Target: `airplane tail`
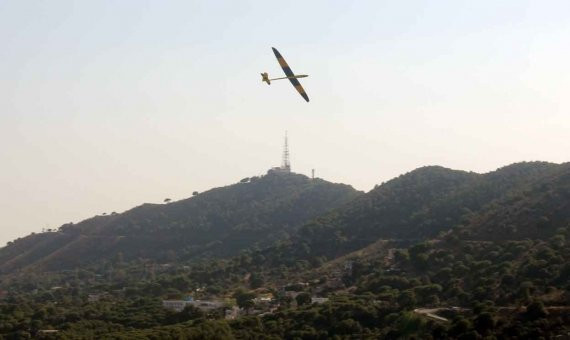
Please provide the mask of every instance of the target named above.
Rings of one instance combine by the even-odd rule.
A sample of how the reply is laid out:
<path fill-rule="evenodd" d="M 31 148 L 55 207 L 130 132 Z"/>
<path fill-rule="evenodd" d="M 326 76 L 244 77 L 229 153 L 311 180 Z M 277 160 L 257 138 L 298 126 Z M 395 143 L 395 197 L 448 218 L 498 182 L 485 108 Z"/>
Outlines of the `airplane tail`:
<path fill-rule="evenodd" d="M 262 79 L 262 81 L 267 83 L 269 85 L 271 84 L 268 73 L 264 72 L 265 73 L 261 73 Z"/>

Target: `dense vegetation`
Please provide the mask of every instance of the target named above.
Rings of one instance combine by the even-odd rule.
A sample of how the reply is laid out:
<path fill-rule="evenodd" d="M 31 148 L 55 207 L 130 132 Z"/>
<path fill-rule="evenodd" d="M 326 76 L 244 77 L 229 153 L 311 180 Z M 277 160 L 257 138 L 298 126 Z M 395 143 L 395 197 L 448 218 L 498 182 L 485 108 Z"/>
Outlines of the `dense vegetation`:
<path fill-rule="evenodd" d="M 520 163 L 483 175 L 432 167 L 421 168 L 379 186 L 370 192 L 312 220 L 272 245 L 257 244 L 230 258 L 199 259 L 180 256 L 163 260 L 123 256 L 120 252 L 72 270 L 48 272 L 34 271 L 14 272 L 3 276 L 0 285 L 0 336 L 10 339 L 33 337 L 72 339 L 185 339 L 355 339 L 399 338 L 436 339 L 552 338 L 568 335 L 570 327 L 570 164 Z M 177 313 L 161 307 L 162 299 L 180 299 L 189 294 L 196 299 L 220 299 L 242 308 L 238 318 L 226 319 L 222 308 L 205 311 L 189 306 Z M 266 303 L 254 298 L 270 294 L 275 298 Z M 153 236 L 158 226 L 149 221 L 147 227 Z M 95 293 L 102 297 L 96 301 L 88 301 L 88 295 Z M 287 212 L 302 211 L 305 207 L 291 207 Z M 223 222 L 231 229 L 233 215 Z M 289 200 L 293 205 L 303 201 Z M 276 226 L 267 225 L 264 232 Z M 25 238 L 18 243 L 31 242 Z M 51 329 L 58 333 L 45 333 Z"/>
<path fill-rule="evenodd" d="M 243 249 L 255 245 L 262 245 L 283 238 L 311 219 L 351 200 L 361 194 L 350 186 L 330 183 L 319 179 L 312 180 L 303 175 L 270 173 L 266 176 L 247 178 L 234 185 L 211 190 L 184 200 L 167 204 L 145 204 L 123 213 L 95 217 L 76 224 L 65 224 L 56 231 L 36 234 L 11 242 L 7 247 L 0 249 L 0 268 L 3 272 L 30 267 L 38 270 L 68 269 L 102 261 L 120 255 L 126 260 L 141 258 L 164 262 L 202 257 L 216 257 L 234 255 Z"/>

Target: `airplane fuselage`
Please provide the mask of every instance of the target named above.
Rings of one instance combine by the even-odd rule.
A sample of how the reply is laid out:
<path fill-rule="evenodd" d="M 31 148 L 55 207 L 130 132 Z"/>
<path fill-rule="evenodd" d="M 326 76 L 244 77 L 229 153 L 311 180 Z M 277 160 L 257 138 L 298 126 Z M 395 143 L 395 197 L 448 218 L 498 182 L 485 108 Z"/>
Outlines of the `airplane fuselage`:
<path fill-rule="evenodd" d="M 287 79 L 291 79 L 304 78 L 309 76 L 307 75 L 296 75 L 284 77 L 274 78 L 270 79 L 268 73 L 264 72 L 265 73 L 261 73 L 262 79 L 262 81 L 267 83 L 269 86 L 271 83 L 271 81 L 278 80 Z"/>

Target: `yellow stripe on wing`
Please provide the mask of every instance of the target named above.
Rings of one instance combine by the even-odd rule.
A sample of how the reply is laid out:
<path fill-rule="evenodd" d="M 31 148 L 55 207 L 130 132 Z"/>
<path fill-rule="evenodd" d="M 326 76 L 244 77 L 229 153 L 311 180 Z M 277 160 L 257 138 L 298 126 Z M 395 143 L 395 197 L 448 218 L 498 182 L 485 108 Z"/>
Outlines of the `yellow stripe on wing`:
<path fill-rule="evenodd" d="M 282 68 L 287 67 L 289 67 L 285 60 L 283 59 L 285 58 L 280 57 L 282 58 L 277 58 L 279 63 Z"/>

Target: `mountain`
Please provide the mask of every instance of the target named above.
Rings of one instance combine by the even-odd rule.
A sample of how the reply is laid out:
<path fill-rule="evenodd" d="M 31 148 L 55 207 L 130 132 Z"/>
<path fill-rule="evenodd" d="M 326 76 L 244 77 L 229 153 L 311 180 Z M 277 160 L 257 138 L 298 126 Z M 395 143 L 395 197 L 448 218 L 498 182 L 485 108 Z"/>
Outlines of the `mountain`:
<path fill-rule="evenodd" d="M 0 270 L 4 272 L 25 268 L 49 270 L 71 268 L 118 258 L 122 260 L 147 259 L 163 262 L 184 261 L 193 259 L 231 256 L 255 245 L 269 261 L 266 265 L 292 264 L 299 260 L 332 259 L 365 247 L 380 239 L 399 240 L 410 244 L 452 232 L 459 238 L 478 240 L 499 240 L 547 237 L 570 221 L 570 165 L 539 162 L 525 162 L 507 166 L 486 174 L 453 170 L 437 166 L 422 167 L 393 179 L 363 195 L 346 185 L 334 184 L 318 179 L 312 180 L 302 175 L 273 173 L 245 180 L 236 184 L 211 190 L 187 199 L 167 204 L 145 204 L 120 214 L 94 217 L 76 224 L 63 225 L 58 231 L 31 235 L 11 243 L 0 250 Z"/>
<path fill-rule="evenodd" d="M 507 167 L 500 170 L 504 182 L 516 178 L 527 178 L 525 181 L 507 191 L 497 199 L 484 206 L 477 214 L 473 214 L 466 225 L 459 230 L 459 237 L 467 239 L 492 241 L 534 239 L 545 239 L 555 234 L 557 229 L 570 226 L 570 162 L 558 166 L 534 167 L 528 164 L 524 164 Z"/>
<path fill-rule="evenodd" d="M 299 259 L 314 261 L 318 258 L 332 259 L 367 246 L 381 238 L 411 242 L 419 242 L 453 231 L 463 238 L 498 240 L 520 239 L 528 237 L 548 238 L 560 227 L 566 226 L 570 221 L 570 164 L 559 165 L 541 162 L 525 162 L 511 165 L 486 174 L 478 174 L 432 166 L 419 168 L 381 185 L 344 206 L 313 220 L 304 226 L 286 242 L 264 251 L 264 255 L 275 260 L 272 265 L 285 263 L 293 264 Z"/>
<path fill-rule="evenodd" d="M 295 175 L 274 174 L 213 190 L 186 200 L 165 205 L 144 205 L 119 215 L 101 216 L 73 225 L 65 225 L 57 232 L 39 234 L 20 239 L 0 251 L 0 264 L 5 269 L 28 269 L 0 279 L 0 338 L 30 338 L 46 329 L 57 329 L 60 338 L 224 338 L 319 339 L 338 338 L 405 339 L 560 338 L 570 333 L 570 164 L 515 163 L 484 175 L 432 166 L 415 169 L 362 195 L 348 187 Z M 190 295 L 196 302 L 179 312 L 163 308 L 163 300 L 185 299 Z M 137 257 L 170 262 L 167 267 L 139 261 Z M 69 268 L 81 264 L 80 270 L 42 271 L 46 269 Z M 207 306 L 224 305 L 214 310 Z"/>
<path fill-rule="evenodd" d="M 185 260 L 202 257 L 218 257 L 235 255 L 242 249 L 256 245 L 262 246 L 284 237 L 311 219 L 348 202 L 362 194 L 347 185 L 335 184 L 319 179 L 310 179 L 300 174 L 271 172 L 264 176 L 248 178 L 236 184 L 210 190 L 187 199 L 167 204 L 145 204 L 120 214 L 94 217 L 76 224 L 67 224 L 60 227 L 58 231 L 31 235 L 15 241 L 0 250 L 0 270 L 6 272 L 22 268 L 48 270 L 67 269 L 117 257 L 126 261 L 139 258 L 160 261 Z"/>

